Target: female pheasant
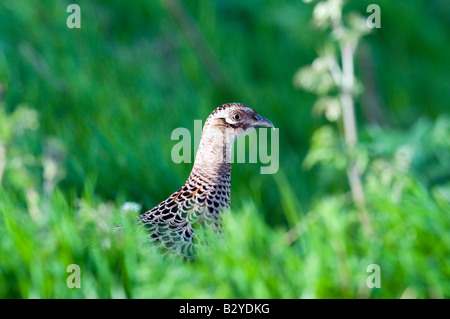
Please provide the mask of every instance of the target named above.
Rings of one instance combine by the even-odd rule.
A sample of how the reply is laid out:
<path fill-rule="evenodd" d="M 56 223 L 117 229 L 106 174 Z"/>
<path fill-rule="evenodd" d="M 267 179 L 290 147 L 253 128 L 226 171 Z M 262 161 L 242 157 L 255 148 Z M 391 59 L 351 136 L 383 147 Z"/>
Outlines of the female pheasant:
<path fill-rule="evenodd" d="M 200 143 L 192 170 L 185 184 L 168 198 L 152 209 L 138 216 L 138 220 L 146 226 L 153 241 L 165 250 L 165 253 L 182 255 L 187 258 L 194 257 L 194 250 L 199 244 L 198 234 L 194 231 L 196 227 L 211 227 L 218 233 L 222 233 L 222 225 L 221 218 L 223 212 L 229 209 L 230 205 L 231 155 L 233 143 L 237 138 L 245 135 L 255 128 L 264 127 L 274 128 L 272 123 L 258 114 L 250 107 L 237 103 L 230 103 L 218 107 L 210 114 L 206 121 L 203 129 Z"/>

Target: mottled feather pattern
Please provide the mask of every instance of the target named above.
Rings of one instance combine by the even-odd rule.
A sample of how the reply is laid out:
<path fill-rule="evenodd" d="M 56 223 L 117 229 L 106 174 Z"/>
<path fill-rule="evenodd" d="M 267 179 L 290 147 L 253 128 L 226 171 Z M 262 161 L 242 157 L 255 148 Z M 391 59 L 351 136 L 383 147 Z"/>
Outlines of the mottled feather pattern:
<path fill-rule="evenodd" d="M 151 210 L 139 216 L 139 220 L 146 225 L 150 237 L 159 247 L 163 248 L 166 254 L 170 254 L 175 253 L 190 258 L 195 254 L 194 247 L 201 249 L 207 245 L 199 238 L 194 230 L 194 225 L 211 227 L 219 233 L 222 232 L 222 213 L 230 207 L 230 186 L 231 168 L 230 168 L 214 179 L 209 178 L 204 174 L 196 169 L 192 171 L 186 183 L 176 192 Z"/>

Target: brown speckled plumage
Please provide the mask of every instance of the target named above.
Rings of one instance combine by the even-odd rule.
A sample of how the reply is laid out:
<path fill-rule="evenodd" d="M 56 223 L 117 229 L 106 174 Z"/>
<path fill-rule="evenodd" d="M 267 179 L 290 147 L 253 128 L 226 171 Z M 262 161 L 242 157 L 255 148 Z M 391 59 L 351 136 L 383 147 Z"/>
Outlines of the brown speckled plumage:
<path fill-rule="evenodd" d="M 167 254 L 178 254 L 190 259 L 195 254 L 194 250 L 204 245 L 195 230 L 196 227 L 211 227 L 218 233 L 222 233 L 222 214 L 230 208 L 231 156 L 232 145 L 235 139 L 246 134 L 253 129 L 259 127 L 273 127 L 272 123 L 258 115 L 252 108 L 237 103 L 223 104 L 214 110 L 207 119 L 204 126 L 200 143 L 192 170 L 185 184 L 168 198 L 152 209 L 138 216 L 138 220 L 146 226 L 152 239 L 156 245 L 162 247 Z"/>

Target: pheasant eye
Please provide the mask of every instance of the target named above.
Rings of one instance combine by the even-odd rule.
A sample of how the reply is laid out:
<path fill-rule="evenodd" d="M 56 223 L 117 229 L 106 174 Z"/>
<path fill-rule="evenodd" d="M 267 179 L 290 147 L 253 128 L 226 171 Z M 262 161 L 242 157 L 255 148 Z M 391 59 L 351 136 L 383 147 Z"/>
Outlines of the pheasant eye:
<path fill-rule="evenodd" d="M 238 113 L 236 113 L 232 115 L 232 119 L 236 121 L 239 121 L 241 119 L 241 115 Z"/>

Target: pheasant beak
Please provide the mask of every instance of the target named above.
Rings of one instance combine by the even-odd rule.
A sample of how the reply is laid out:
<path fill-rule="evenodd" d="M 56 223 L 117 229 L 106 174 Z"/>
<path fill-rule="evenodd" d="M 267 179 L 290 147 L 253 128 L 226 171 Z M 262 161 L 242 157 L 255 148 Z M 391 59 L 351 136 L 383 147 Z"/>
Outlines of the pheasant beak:
<path fill-rule="evenodd" d="M 252 124 L 252 127 L 256 128 L 265 127 L 271 128 L 275 129 L 274 125 L 268 120 L 264 118 L 258 114 L 256 116 L 256 122 Z"/>

